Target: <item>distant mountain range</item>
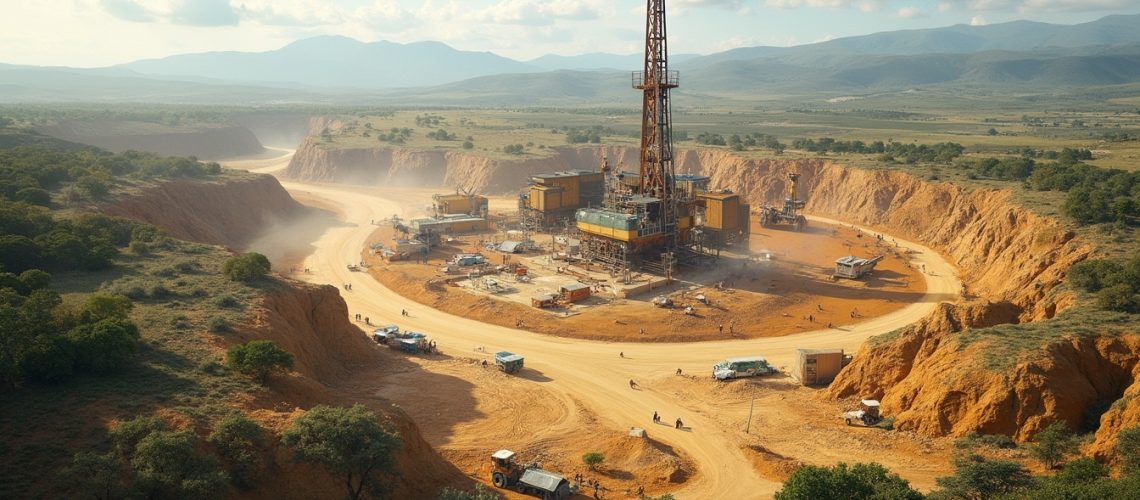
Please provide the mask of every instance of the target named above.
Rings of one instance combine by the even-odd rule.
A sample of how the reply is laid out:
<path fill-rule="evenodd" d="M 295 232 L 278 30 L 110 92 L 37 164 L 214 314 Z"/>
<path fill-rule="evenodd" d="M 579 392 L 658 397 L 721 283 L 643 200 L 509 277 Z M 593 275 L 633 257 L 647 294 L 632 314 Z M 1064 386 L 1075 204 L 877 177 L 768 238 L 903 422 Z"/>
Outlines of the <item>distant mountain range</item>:
<path fill-rule="evenodd" d="M 99 100 L 190 103 L 373 102 L 403 102 L 487 105 L 494 104 L 625 103 L 628 99 L 628 71 L 641 67 L 641 54 L 621 55 L 599 53 L 570 56 L 549 55 L 523 62 L 484 52 L 459 51 L 439 42 L 396 43 L 383 41 L 367 43 L 336 36 L 305 39 L 270 52 L 217 52 L 179 55 L 92 70 L 0 65 L 0 102 Z M 1112 16 L 1079 25 L 1059 25 L 1022 21 L 985 26 L 959 25 L 933 29 L 885 32 L 793 47 L 748 47 L 709 55 L 673 54 L 670 65 L 682 71 L 682 91 L 690 95 L 777 92 L 888 90 L 921 85 L 960 85 L 1006 87 L 1098 86 L 1140 82 L 1140 15 Z"/>

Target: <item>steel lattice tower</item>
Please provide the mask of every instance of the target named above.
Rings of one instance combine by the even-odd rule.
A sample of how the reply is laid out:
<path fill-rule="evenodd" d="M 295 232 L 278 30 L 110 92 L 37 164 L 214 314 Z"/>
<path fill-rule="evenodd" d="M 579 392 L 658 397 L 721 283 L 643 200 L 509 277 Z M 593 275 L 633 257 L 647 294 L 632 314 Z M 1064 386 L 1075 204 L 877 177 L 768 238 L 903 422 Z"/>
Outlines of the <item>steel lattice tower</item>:
<path fill-rule="evenodd" d="M 671 110 L 669 90 L 678 86 L 678 72 L 668 70 L 668 54 L 666 36 L 665 0 L 647 0 L 646 36 L 643 71 L 633 73 L 633 87 L 643 91 L 643 102 L 640 159 L 640 187 L 643 195 L 659 198 L 662 204 L 662 210 L 659 219 L 666 232 L 675 232 L 677 220 L 677 208 L 674 196 L 675 185 L 671 125 Z"/>

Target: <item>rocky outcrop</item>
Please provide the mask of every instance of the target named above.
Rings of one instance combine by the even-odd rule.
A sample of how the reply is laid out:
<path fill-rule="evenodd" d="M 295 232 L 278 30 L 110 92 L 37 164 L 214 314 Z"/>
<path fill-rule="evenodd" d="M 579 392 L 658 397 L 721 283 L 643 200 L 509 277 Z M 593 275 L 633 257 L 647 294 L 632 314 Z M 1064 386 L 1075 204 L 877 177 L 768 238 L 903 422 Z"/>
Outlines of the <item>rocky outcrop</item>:
<path fill-rule="evenodd" d="M 91 145 L 114 152 L 123 152 L 129 150 L 144 151 L 173 156 L 193 156 L 204 160 L 225 158 L 260 153 L 265 150 L 252 131 L 241 125 L 205 125 L 194 127 L 170 127 L 156 123 L 126 122 L 111 121 L 92 123 L 66 122 L 55 125 L 40 127 L 39 131 L 47 135 L 74 142 Z"/>
<path fill-rule="evenodd" d="M 1140 382 L 1140 363 L 1133 362 L 1131 373 L 1132 383 L 1124 392 L 1120 398 L 1112 402 L 1100 419 L 1100 426 L 1096 432 L 1094 441 L 1089 448 L 1089 452 L 1100 459 L 1107 460 L 1116 457 L 1115 449 L 1117 444 L 1117 437 L 1120 431 L 1129 428 L 1140 426 Z"/>
<path fill-rule="evenodd" d="M 171 181 L 144 188 L 136 194 L 123 195 L 116 201 L 100 208 L 103 213 L 136 219 L 162 228 L 175 238 L 242 249 L 268 227 L 275 223 L 306 213 L 307 209 L 292 199 L 276 179 L 268 175 L 242 175 L 217 182 Z"/>
<path fill-rule="evenodd" d="M 981 328 L 1016 320 L 1017 308 L 1011 304 L 974 303 L 957 305 L 943 304 L 929 317 L 893 335 L 871 340 L 855 357 L 855 361 L 831 384 L 826 393 L 828 398 L 879 398 L 888 414 L 895 417 L 895 428 L 931 435 L 1004 434 L 1026 441 L 1051 422 L 1065 421 L 1074 429 L 1096 427 L 1101 412 L 1133 385 L 1140 353 L 1140 337 L 1071 337 L 1045 346 L 1008 370 L 991 370 L 985 365 L 985 343 L 961 344 L 959 332 L 971 328 Z"/>

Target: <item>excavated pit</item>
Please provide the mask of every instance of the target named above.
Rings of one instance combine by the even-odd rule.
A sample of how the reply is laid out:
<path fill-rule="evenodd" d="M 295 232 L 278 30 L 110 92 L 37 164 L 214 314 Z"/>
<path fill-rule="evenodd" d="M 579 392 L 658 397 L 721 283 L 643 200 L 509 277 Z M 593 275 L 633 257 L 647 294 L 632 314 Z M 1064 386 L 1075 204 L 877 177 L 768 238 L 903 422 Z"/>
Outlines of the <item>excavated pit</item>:
<path fill-rule="evenodd" d="M 1065 312 L 1077 302 L 1072 294 L 1059 289 L 1070 266 L 1089 257 L 1095 250 L 1058 221 L 1042 217 L 1012 202 L 1010 192 L 988 189 L 967 190 L 949 183 L 931 183 L 900 171 L 852 169 L 828 160 L 752 160 L 718 150 L 681 150 L 676 155 L 677 172 L 709 175 L 712 189 L 727 188 L 742 194 L 752 205 L 781 200 L 789 172 L 798 172 L 809 213 L 856 224 L 929 245 L 957 266 L 969 301 L 942 305 L 926 319 L 895 334 L 868 342 L 827 393 L 828 398 L 880 397 L 887 413 L 897 416 L 896 426 L 929 435 L 961 435 L 970 432 L 1003 433 L 1024 441 L 1050 422 L 1064 420 L 1075 428 L 1092 428 L 1102 412 L 1094 450 L 1103 454 L 1118 429 L 1140 421 L 1140 404 L 1133 403 L 1138 392 L 1131 369 L 1140 359 L 1134 338 L 1063 338 L 1043 345 L 1007 370 L 992 370 L 981 361 L 983 345 L 961 346 L 957 338 L 970 329 L 1047 320 Z M 551 157 L 500 161 L 457 152 L 429 152 L 389 148 L 330 150 L 311 140 L 299 147 L 285 175 L 299 180 L 395 185 L 462 185 L 489 194 L 509 193 L 521 188 L 530 174 L 558 170 L 596 168 L 604 156 L 617 166 L 637 165 L 636 148 L 554 148 Z"/>

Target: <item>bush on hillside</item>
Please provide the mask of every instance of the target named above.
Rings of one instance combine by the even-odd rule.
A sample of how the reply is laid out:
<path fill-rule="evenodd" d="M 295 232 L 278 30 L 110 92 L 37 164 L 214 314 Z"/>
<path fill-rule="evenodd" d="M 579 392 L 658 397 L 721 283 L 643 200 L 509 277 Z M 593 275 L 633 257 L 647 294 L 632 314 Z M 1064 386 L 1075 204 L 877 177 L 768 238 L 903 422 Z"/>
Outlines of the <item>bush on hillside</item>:
<path fill-rule="evenodd" d="M 250 282 L 262 277 L 269 273 L 271 269 L 271 265 L 267 257 L 259 253 L 253 252 L 249 252 L 228 259 L 223 265 L 222 270 L 224 275 L 229 279 L 235 281 Z"/>

